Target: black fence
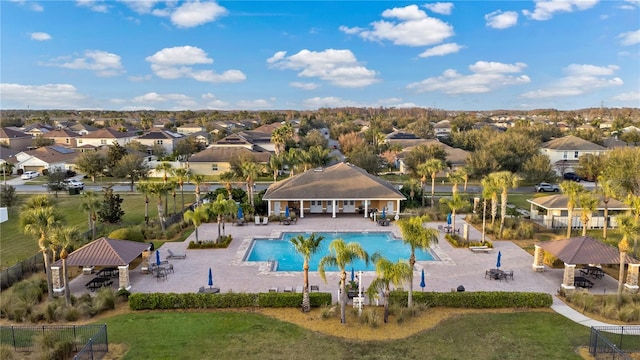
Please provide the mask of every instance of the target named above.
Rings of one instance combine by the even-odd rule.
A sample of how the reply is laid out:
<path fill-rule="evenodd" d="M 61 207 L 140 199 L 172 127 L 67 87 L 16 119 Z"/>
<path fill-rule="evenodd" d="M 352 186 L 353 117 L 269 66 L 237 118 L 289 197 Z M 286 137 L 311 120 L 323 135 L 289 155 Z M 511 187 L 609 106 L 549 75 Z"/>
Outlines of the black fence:
<path fill-rule="evenodd" d="M 37 253 L 37 254 L 14 265 L 3 270 L 0 274 L 0 289 L 4 290 L 16 283 L 33 274 L 45 271 L 43 255 L 42 253 Z"/>
<path fill-rule="evenodd" d="M 640 326 L 603 326 L 601 327 L 592 327 L 590 336 L 589 353 L 600 359 L 620 359 L 629 360 L 633 359 L 627 354 L 640 351 Z"/>
<path fill-rule="evenodd" d="M 3 347 L 12 348 L 15 352 L 24 353 L 29 353 L 38 351 L 36 345 L 37 337 L 43 335 L 52 343 L 57 344 L 66 344 L 73 353 L 75 353 L 74 359 L 102 359 L 108 351 L 107 325 L 54 325 L 32 326 L 0 326 L 0 343 Z"/>

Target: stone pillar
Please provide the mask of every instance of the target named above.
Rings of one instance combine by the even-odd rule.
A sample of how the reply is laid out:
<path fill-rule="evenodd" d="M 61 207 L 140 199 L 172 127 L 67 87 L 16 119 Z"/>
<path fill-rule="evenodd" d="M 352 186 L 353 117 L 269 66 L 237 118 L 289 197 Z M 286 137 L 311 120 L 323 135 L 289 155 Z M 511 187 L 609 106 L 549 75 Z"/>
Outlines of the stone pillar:
<path fill-rule="evenodd" d="M 532 267 L 533 271 L 540 272 L 544 271 L 544 251 L 540 246 L 536 245 L 534 245 L 535 249 L 534 256 L 534 261 L 532 265 Z"/>
<path fill-rule="evenodd" d="M 122 266 L 118 266 L 119 274 L 119 289 L 121 289 L 130 290 L 131 286 L 130 284 L 129 271 L 129 265 L 126 265 Z"/>
<path fill-rule="evenodd" d="M 638 284 L 640 264 L 628 264 L 628 268 L 626 282 L 624 285 L 626 291 L 634 294 L 638 292 L 640 288 Z"/>
<path fill-rule="evenodd" d="M 366 200 L 362 201 L 364 202 L 364 218 L 367 218 L 368 216 L 368 201 Z"/>
<path fill-rule="evenodd" d="M 568 264 L 564 263 L 565 268 L 564 271 L 563 282 L 560 286 L 566 291 L 564 292 L 570 293 L 574 291 L 575 289 L 574 282 L 576 265 L 574 264 Z"/>
<path fill-rule="evenodd" d="M 469 240 L 469 225 L 466 223 L 464 223 L 463 226 L 463 237 L 464 241 L 468 242 Z"/>
<path fill-rule="evenodd" d="M 271 200 L 268 200 L 267 203 L 268 207 L 267 216 L 270 216 L 272 212 L 271 205 Z"/>
<path fill-rule="evenodd" d="M 300 204 L 299 209 L 300 207 L 300 212 L 299 216 L 300 218 L 304 218 L 304 200 L 299 200 Z"/>
<path fill-rule="evenodd" d="M 60 294 L 64 293 L 65 290 L 64 285 L 64 281 L 62 277 L 63 276 L 61 267 L 57 266 L 52 266 L 51 268 L 52 284 L 53 290 L 55 294 Z"/>
<path fill-rule="evenodd" d="M 142 272 L 149 272 L 149 265 L 150 251 L 148 250 L 146 250 L 142 252 L 142 257 L 141 264 L 140 264 Z"/>

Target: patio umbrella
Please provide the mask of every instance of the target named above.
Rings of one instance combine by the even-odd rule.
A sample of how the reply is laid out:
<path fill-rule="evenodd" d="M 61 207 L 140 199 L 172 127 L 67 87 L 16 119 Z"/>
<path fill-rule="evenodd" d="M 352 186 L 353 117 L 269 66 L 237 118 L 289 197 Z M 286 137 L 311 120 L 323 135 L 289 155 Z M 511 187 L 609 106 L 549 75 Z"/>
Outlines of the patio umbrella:
<path fill-rule="evenodd" d="M 351 281 L 354 281 L 355 280 L 355 276 L 354 269 L 352 266 L 351 273 Z"/>
<path fill-rule="evenodd" d="M 452 223 L 452 215 L 450 212 L 447 216 L 447 225 L 451 225 Z"/>
<path fill-rule="evenodd" d="M 426 285 L 425 280 L 425 276 L 424 269 L 422 269 L 421 278 L 420 286 L 422 289 L 423 292 Z"/>
<path fill-rule="evenodd" d="M 285 208 L 285 217 L 288 218 L 290 217 L 289 207 L 287 205 Z"/>
<path fill-rule="evenodd" d="M 213 279 L 212 272 L 211 268 L 209 268 L 208 279 L 208 284 L 210 288 L 213 286 Z"/>
<path fill-rule="evenodd" d="M 240 206 L 239 205 L 238 210 L 237 218 L 240 219 L 244 217 L 243 214 L 242 206 Z"/>
<path fill-rule="evenodd" d="M 156 250 L 156 265 L 161 265 L 161 261 L 160 257 L 159 250 Z"/>
<path fill-rule="evenodd" d="M 385 219 L 386 217 L 386 208 L 383 208 L 382 210 L 381 219 Z"/>
<path fill-rule="evenodd" d="M 499 251 L 497 256 L 497 260 L 496 267 L 497 268 L 499 269 L 501 265 L 501 252 Z"/>

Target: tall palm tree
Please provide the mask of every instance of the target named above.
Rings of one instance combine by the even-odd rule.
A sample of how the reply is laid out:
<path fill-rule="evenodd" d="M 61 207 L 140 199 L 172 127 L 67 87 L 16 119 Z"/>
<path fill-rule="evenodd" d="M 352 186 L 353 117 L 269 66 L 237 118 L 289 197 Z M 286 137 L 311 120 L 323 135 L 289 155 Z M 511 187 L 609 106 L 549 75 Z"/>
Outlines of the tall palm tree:
<path fill-rule="evenodd" d="M 346 308 L 347 296 L 345 287 L 346 283 L 346 266 L 355 260 L 358 259 L 364 260 L 368 266 L 369 260 L 369 254 L 364 250 L 360 244 L 355 242 L 345 243 L 343 239 L 337 238 L 330 243 L 328 248 L 329 253 L 320 260 L 318 267 L 319 274 L 326 283 L 326 277 L 325 268 L 328 266 L 334 266 L 339 268 L 340 274 L 340 297 L 341 323 L 346 323 Z"/>
<path fill-rule="evenodd" d="M 163 208 L 162 195 L 166 196 L 168 192 L 171 188 L 170 184 L 166 184 L 161 182 L 148 182 L 147 185 L 150 193 L 158 197 L 157 207 L 158 213 L 158 217 L 161 225 L 162 231 L 166 231 L 165 216 L 165 211 L 164 213 Z"/>
<path fill-rule="evenodd" d="M 194 224 L 195 230 L 196 243 L 200 243 L 199 238 L 198 229 L 200 225 L 201 225 L 203 221 L 208 221 L 209 217 L 209 212 L 205 206 L 199 206 L 192 210 L 187 210 L 183 215 L 183 217 L 186 222 L 190 222 Z"/>
<path fill-rule="evenodd" d="M 44 263 L 47 276 L 48 294 L 49 300 L 53 300 L 53 293 L 49 253 L 48 249 L 50 240 L 49 236 L 60 224 L 62 220 L 62 215 L 52 206 L 46 206 L 42 207 L 37 207 L 26 210 L 20 213 L 20 223 L 23 233 L 35 236 L 38 240 L 38 246 L 43 255 Z"/>
<path fill-rule="evenodd" d="M 593 214 L 596 210 L 599 204 L 599 200 L 593 193 L 585 192 L 580 194 L 578 200 L 581 211 L 580 219 L 583 225 L 582 236 L 587 236 L 587 227 L 590 220 Z"/>
<path fill-rule="evenodd" d="M 98 196 L 98 194 L 91 190 L 89 190 L 82 193 L 81 198 L 82 204 L 82 208 L 88 215 L 89 222 L 90 228 L 92 232 L 92 240 L 96 240 L 96 233 L 97 213 L 101 205 L 101 201 Z"/>
<path fill-rule="evenodd" d="M 241 165 L 242 177 L 245 179 L 248 199 L 248 201 L 253 209 L 254 207 L 253 186 L 260 173 L 260 165 L 254 162 L 246 162 Z"/>
<path fill-rule="evenodd" d="M 268 169 L 273 175 L 273 179 L 274 183 L 277 182 L 277 177 L 280 171 L 281 171 L 284 164 L 284 160 L 282 154 L 280 154 L 276 155 L 270 156 L 268 165 Z"/>
<path fill-rule="evenodd" d="M 181 208 L 183 211 L 185 206 L 184 197 L 184 183 L 185 181 L 188 177 L 190 173 L 190 170 L 185 168 L 178 168 L 173 170 L 172 169 L 173 176 L 176 177 L 177 182 L 180 187 L 181 193 L 181 199 L 182 203 Z"/>
<path fill-rule="evenodd" d="M 413 217 L 404 219 L 400 219 L 397 223 L 401 231 L 404 243 L 410 247 L 411 253 L 409 260 L 409 264 L 411 269 L 411 276 L 409 284 L 408 301 L 408 308 L 413 306 L 412 296 L 413 288 L 413 270 L 416 262 L 415 255 L 415 250 L 418 248 L 426 251 L 433 244 L 438 243 L 438 230 L 431 228 L 426 228 L 422 225 L 429 220 L 428 216 L 422 216 L 420 217 Z"/>
<path fill-rule="evenodd" d="M 501 190 L 501 220 L 499 232 L 499 238 L 502 239 L 502 234 L 506 217 L 507 206 L 508 196 L 508 190 L 512 188 L 517 188 L 518 185 L 521 179 L 520 177 L 514 174 L 509 171 L 502 171 L 494 173 L 488 175 L 495 179 L 495 183 Z"/>
<path fill-rule="evenodd" d="M 272 132 L 271 140 L 275 145 L 275 152 L 277 156 L 284 151 L 286 143 L 294 137 L 294 131 L 293 127 L 290 123 L 286 123 L 279 127 Z"/>
<path fill-rule="evenodd" d="M 65 302 L 67 306 L 71 306 L 68 271 L 66 265 L 66 261 L 68 254 L 68 248 L 72 245 L 77 243 L 79 239 L 79 235 L 77 229 L 74 227 L 57 227 L 51 235 L 52 250 L 55 258 L 55 253 L 59 252 L 62 262 L 63 284 L 65 291 Z"/>
<path fill-rule="evenodd" d="M 213 216 L 216 217 L 218 225 L 218 237 L 216 241 L 220 240 L 222 235 L 224 235 L 224 229 L 225 215 L 238 211 L 238 207 L 235 201 L 225 198 L 223 194 L 219 194 L 214 202 L 207 204 L 207 209 L 209 213 L 209 219 Z"/>
<path fill-rule="evenodd" d="M 447 173 L 447 177 L 452 184 L 452 194 L 455 194 L 454 195 L 458 193 L 458 185 L 459 183 L 464 181 L 464 178 L 462 174 L 458 170 L 451 172 L 451 171 Z"/>
<path fill-rule="evenodd" d="M 7 185 L 6 178 L 7 172 L 10 176 L 13 172 L 14 167 L 15 169 L 15 164 L 4 161 L 1 165 L 2 170 L 3 174 L 4 185 L 6 186 Z"/>
<path fill-rule="evenodd" d="M 409 178 L 403 185 L 403 189 L 408 189 L 409 191 L 409 198 L 412 202 L 414 200 L 416 193 L 418 190 L 422 190 L 422 186 L 421 185 L 417 180 L 413 178 Z"/>
<path fill-rule="evenodd" d="M 389 314 L 389 306 L 390 284 L 392 283 L 397 287 L 402 285 L 406 281 L 411 281 L 413 272 L 411 267 L 407 262 L 400 260 L 398 262 L 394 263 L 385 258 L 376 252 L 372 257 L 372 261 L 375 265 L 375 270 L 377 277 L 372 282 L 370 286 L 376 289 L 382 289 L 384 294 L 384 322 L 387 323 Z"/>
<path fill-rule="evenodd" d="M 196 205 L 200 205 L 200 195 L 201 185 L 204 181 L 204 175 L 197 174 L 192 176 L 192 180 L 195 185 L 195 187 Z"/>
<path fill-rule="evenodd" d="M 172 164 L 166 161 L 163 161 L 163 162 L 156 166 L 156 171 L 163 171 L 163 183 L 167 185 L 168 179 L 168 174 L 172 169 Z M 165 197 L 164 212 L 166 215 L 168 212 L 168 199 L 169 198 Z"/>
<path fill-rule="evenodd" d="M 432 158 L 421 164 L 419 164 L 417 169 L 420 174 L 430 174 L 432 182 L 431 191 L 431 207 L 433 208 L 435 205 L 434 199 L 435 195 L 435 181 L 437 173 L 438 173 L 446 168 L 446 164 L 441 159 Z"/>
<path fill-rule="evenodd" d="M 617 294 L 617 298 L 618 306 L 621 306 L 623 285 L 624 281 L 625 263 L 626 255 L 630 248 L 628 238 L 633 235 L 636 230 L 637 232 L 638 224 L 634 222 L 632 216 L 628 215 L 620 215 L 616 217 L 616 222 L 623 236 L 618 244 L 618 248 L 620 253 L 620 263 L 618 285 Z"/>
<path fill-rule="evenodd" d="M 613 198 L 618 193 L 618 189 L 615 183 L 606 176 L 601 174 L 598 178 L 600 185 L 597 191 L 601 194 L 604 205 L 604 218 L 603 235 L 603 239 L 606 240 L 607 238 L 607 233 L 609 225 L 609 219 L 608 204 L 611 198 Z"/>
<path fill-rule="evenodd" d="M 491 210 L 492 220 L 491 224 L 493 227 L 497 214 L 498 192 L 499 188 L 496 183 L 494 177 L 486 176 L 481 180 L 481 184 L 483 188 L 483 199 L 491 199 Z"/>
<path fill-rule="evenodd" d="M 299 235 L 289 240 L 296 250 L 304 259 L 303 268 L 303 291 L 302 312 L 310 312 L 309 287 L 308 275 L 309 267 L 309 262 L 312 255 L 316 253 L 324 237 L 322 236 L 317 236 L 314 232 L 308 237 L 304 237 L 303 235 Z"/>
<path fill-rule="evenodd" d="M 457 192 L 450 198 L 440 198 L 440 202 L 445 205 L 451 210 L 452 224 L 452 228 L 454 229 L 456 228 L 455 224 L 456 212 L 466 206 L 468 202 L 461 197 Z"/>
<path fill-rule="evenodd" d="M 634 222 L 636 226 L 635 234 L 632 234 L 633 240 L 633 253 L 635 257 L 637 253 L 637 247 L 638 233 L 636 232 L 640 231 L 640 195 L 631 194 L 625 199 L 625 203 L 630 206 Z"/>
<path fill-rule="evenodd" d="M 567 220 L 568 218 L 567 234 L 567 238 L 571 237 L 572 226 L 573 220 L 573 212 L 575 208 L 581 193 L 584 192 L 584 187 L 573 181 L 563 181 L 560 185 L 561 190 L 567 197 L 567 209 L 568 213 Z"/>
<path fill-rule="evenodd" d="M 291 148 L 290 148 L 283 158 L 285 158 L 285 162 L 287 165 L 289 169 L 289 173 L 290 177 L 294 176 L 294 174 L 298 167 L 302 162 L 302 157 L 299 149 Z"/>

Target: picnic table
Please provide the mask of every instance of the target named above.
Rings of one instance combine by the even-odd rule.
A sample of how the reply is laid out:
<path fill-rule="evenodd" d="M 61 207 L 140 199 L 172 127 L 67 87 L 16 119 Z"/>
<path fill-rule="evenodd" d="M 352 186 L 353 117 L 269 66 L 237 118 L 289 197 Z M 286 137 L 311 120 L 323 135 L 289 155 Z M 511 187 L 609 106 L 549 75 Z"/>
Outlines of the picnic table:
<path fill-rule="evenodd" d="M 574 285 L 578 287 L 585 288 L 593 288 L 591 287 L 595 284 L 585 277 L 579 276 L 578 276 L 574 278 Z"/>
<path fill-rule="evenodd" d="M 89 290 L 93 292 L 98 289 L 104 286 L 111 286 L 113 282 L 110 278 L 106 277 L 96 277 L 90 281 L 85 285 Z"/>
<path fill-rule="evenodd" d="M 119 272 L 118 268 L 114 267 L 106 267 L 108 268 L 104 268 L 99 271 L 98 271 L 96 275 L 99 277 L 114 277 L 118 276 Z"/>
<path fill-rule="evenodd" d="M 599 279 L 603 278 L 605 274 L 603 270 L 601 268 L 594 266 L 588 266 L 579 270 L 582 275 L 589 276 L 593 277 L 591 278 Z"/>

